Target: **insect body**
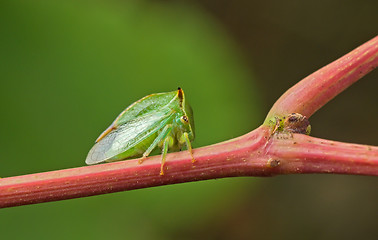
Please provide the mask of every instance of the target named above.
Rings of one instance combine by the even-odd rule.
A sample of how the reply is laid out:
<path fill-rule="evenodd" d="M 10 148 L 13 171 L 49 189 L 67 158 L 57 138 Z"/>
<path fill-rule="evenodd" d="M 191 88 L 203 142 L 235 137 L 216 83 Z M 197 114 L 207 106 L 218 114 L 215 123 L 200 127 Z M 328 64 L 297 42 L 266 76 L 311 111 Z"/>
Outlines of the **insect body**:
<path fill-rule="evenodd" d="M 168 150 L 175 151 L 180 150 L 185 144 L 191 155 L 193 163 L 195 161 L 192 154 L 191 141 L 194 141 L 194 126 L 192 109 L 186 101 L 183 89 L 179 88 L 172 92 L 152 94 L 145 97 L 132 104 L 123 111 L 114 121 L 98 138 L 95 144 L 89 152 L 85 163 L 89 165 L 105 162 L 117 161 L 129 158 L 142 156 L 139 163 L 146 157 L 158 146 L 162 149 L 162 158 L 160 175 L 164 174 L 163 168 Z"/>

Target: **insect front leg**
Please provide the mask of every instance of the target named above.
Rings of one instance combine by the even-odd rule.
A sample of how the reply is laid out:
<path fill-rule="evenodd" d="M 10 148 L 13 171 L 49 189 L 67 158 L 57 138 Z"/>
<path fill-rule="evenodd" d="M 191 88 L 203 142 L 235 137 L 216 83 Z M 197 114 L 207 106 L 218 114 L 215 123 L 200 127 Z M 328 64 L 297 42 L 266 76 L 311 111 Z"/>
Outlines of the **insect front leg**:
<path fill-rule="evenodd" d="M 142 158 L 138 161 L 140 165 L 146 157 L 153 151 L 158 144 L 160 142 L 171 132 L 172 128 L 172 124 L 167 124 L 163 129 L 148 148 L 143 154 Z"/>
<path fill-rule="evenodd" d="M 181 136 L 179 141 L 180 143 L 181 144 L 186 143 L 187 148 L 190 153 L 192 159 L 192 163 L 194 163 L 196 161 L 194 157 L 193 156 L 191 143 L 189 139 L 188 133 L 186 132 L 184 132 Z"/>

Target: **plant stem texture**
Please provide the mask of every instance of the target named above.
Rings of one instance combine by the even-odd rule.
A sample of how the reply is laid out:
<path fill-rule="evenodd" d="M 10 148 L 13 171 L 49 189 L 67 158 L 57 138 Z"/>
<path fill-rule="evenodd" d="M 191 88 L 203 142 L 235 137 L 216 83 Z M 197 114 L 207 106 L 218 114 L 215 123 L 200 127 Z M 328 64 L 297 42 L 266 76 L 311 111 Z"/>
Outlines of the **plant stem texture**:
<path fill-rule="evenodd" d="M 216 144 L 192 150 L 196 161 L 192 164 L 192 158 L 188 151 L 172 153 L 168 154 L 165 169 L 165 175 L 160 176 L 160 156 L 149 157 L 142 164 L 138 164 L 138 159 L 117 162 L 6 178 L 0 179 L 0 208 L 90 196 L 121 191 L 194 181 L 227 177 L 246 176 L 270 176 L 282 174 L 328 173 L 378 176 L 378 147 L 338 142 L 311 137 L 303 134 L 273 131 L 266 121 L 263 125 L 251 132 L 240 137 Z M 373 69 L 378 66 L 378 37 L 376 37 L 346 55 L 309 76 L 301 81 L 286 92 L 274 105 L 266 118 L 285 116 L 290 113 L 297 113 L 309 117 L 331 99 Z"/>

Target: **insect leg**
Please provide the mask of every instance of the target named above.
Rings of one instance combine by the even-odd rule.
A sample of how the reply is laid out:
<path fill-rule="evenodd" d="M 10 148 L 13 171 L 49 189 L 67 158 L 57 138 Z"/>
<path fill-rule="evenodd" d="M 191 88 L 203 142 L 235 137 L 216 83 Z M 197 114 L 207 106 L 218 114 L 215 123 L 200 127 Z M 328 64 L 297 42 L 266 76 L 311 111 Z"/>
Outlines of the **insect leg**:
<path fill-rule="evenodd" d="M 191 143 L 189 139 L 188 133 L 186 132 L 184 132 L 183 135 L 184 138 L 187 146 L 187 148 L 189 151 L 191 155 L 192 160 L 192 164 L 193 163 L 196 161 L 193 156 Z"/>
<path fill-rule="evenodd" d="M 162 151 L 162 157 L 161 168 L 160 175 L 164 175 L 164 171 L 163 168 L 165 163 L 166 157 L 168 150 L 169 145 L 173 142 L 173 140 L 172 136 L 167 136 L 164 140 Z"/>
<path fill-rule="evenodd" d="M 148 148 L 143 154 L 142 158 L 139 159 L 139 163 L 140 165 L 143 161 L 152 151 L 158 144 L 160 142 L 167 136 L 172 129 L 172 125 L 171 124 L 167 124 L 159 134 Z"/>

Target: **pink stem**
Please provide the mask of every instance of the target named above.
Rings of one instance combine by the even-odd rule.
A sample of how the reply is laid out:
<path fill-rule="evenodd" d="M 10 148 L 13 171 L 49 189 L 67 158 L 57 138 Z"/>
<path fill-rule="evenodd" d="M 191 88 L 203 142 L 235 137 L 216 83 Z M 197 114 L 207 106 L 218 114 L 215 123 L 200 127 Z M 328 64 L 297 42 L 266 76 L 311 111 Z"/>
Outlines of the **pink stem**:
<path fill-rule="evenodd" d="M 209 179 L 239 176 L 269 176 L 279 174 L 308 173 L 334 173 L 368 175 L 378 176 L 378 147 L 343 143 L 319 139 L 299 134 L 280 134 L 270 137 L 270 128 L 263 126 L 253 131 L 236 139 L 197 149 L 193 152 L 197 161 L 192 165 L 190 155 L 187 151 L 168 154 L 164 177 L 159 175 L 160 167 L 160 156 L 151 157 L 139 165 L 137 159 L 99 165 L 68 169 L 0 179 L 0 207 L 7 207 L 67 199 L 156 186 Z"/>
<path fill-rule="evenodd" d="M 300 113 L 308 118 L 329 101 L 355 82 L 378 66 L 378 36 L 377 36 L 344 56 L 315 72 L 302 80 L 285 92 L 276 102 L 271 109 L 266 118 L 265 123 L 274 116 L 285 116 L 291 113 Z"/>
<path fill-rule="evenodd" d="M 345 143 L 317 138 L 301 134 L 292 134 L 288 139 L 286 134 L 287 139 L 275 138 L 269 147 L 268 151 L 271 157 L 281 162 L 280 167 L 276 169 L 278 174 L 295 173 L 329 173 L 378 176 L 378 147 L 365 145 Z"/>
<path fill-rule="evenodd" d="M 194 150 L 196 162 L 192 164 L 190 155 L 187 151 L 168 154 L 165 169 L 165 175 L 160 177 L 160 156 L 151 157 L 145 160 L 142 164 L 138 164 L 138 160 L 129 160 L 118 162 L 49 172 L 6 178 L 0 180 L 0 207 L 6 207 L 81 197 L 140 188 L 164 185 L 169 184 L 230 176 L 251 175 L 265 175 L 264 170 L 264 165 L 260 168 L 247 168 L 248 164 L 246 153 L 249 152 L 254 153 L 259 146 L 263 146 L 265 141 L 262 137 L 262 132 L 259 130 L 228 142 L 223 143 Z"/>
<path fill-rule="evenodd" d="M 271 136 L 271 129 L 264 125 L 243 136 L 221 143 L 193 150 L 196 161 L 193 165 L 188 151 L 168 154 L 164 177 L 160 175 L 160 156 L 150 157 L 139 166 L 137 159 L 105 164 L 20 176 L 0 179 L 0 207 L 8 207 L 82 197 L 120 191 L 193 181 L 226 177 L 243 176 L 269 176 L 277 174 L 312 173 L 334 173 L 367 175 L 378 176 L 378 147 L 329 141 L 300 134 L 291 134 L 277 133 Z M 354 82 L 378 65 L 378 36 L 350 53 L 304 79 L 284 94 L 273 107 L 267 118 L 297 112 L 308 117 L 339 93 Z"/>

